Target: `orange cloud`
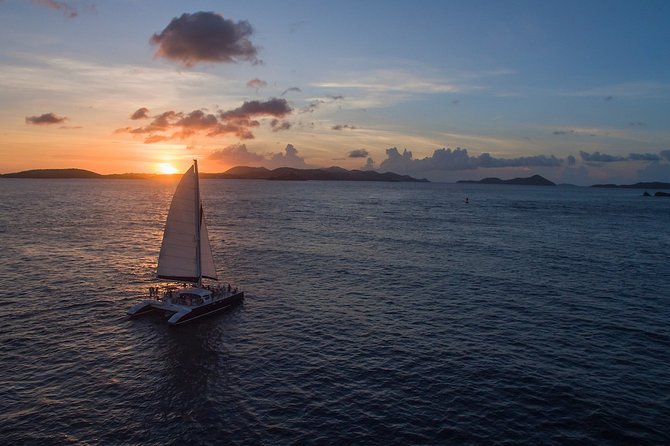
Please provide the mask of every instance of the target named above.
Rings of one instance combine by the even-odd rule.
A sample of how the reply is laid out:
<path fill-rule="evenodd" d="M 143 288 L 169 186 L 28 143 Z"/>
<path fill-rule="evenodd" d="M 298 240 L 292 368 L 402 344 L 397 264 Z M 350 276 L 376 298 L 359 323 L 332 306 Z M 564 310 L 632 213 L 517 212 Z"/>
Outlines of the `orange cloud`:
<path fill-rule="evenodd" d="M 232 110 L 219 112 L 217 115 L 200 110 L 194 110 L 188 113 L 174 111 L 170 110 L 153 117 L 152 121 L 146 126 L 133 128 L 129 127 L 117 129 L 114 133 L 127 133 L 135 135 L 146 135 L 144 142 L 148 144 L 160 141 L 173 140 L 184 140 L 200 133 L 210 137 L 222 135 L 233 135 L 241 139 L 254 139 L 252 129 L 262 125 L 256 118 L 269 117 L 276 118 L 270 123 L 274 131 L 290 129 L 290 123 L 285 121 L 280 124 L 277 118 L 281 118 L 290 114 L 293 110 L 285 99 L 272 98 L 266 101 L 251 101 L 245 102 L 239 107 Z M 131 119 L 149 118 L 148 109 L 143 106 L 131 115 Z"/>

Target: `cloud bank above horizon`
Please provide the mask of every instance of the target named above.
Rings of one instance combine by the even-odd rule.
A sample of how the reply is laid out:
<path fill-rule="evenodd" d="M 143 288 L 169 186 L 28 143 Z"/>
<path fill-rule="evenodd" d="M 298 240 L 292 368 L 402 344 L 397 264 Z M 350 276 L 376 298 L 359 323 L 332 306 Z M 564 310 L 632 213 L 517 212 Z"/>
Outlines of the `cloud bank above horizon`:
<path fill-rule="evenodd" d="M 420 9 L 407 4 L 390 4 L 383 10 L 345 0 L 341 7 L 308 5 L 293 13 L 270 1 L 255 9 L 243 4 L 222 5 L 212 0 L 203 0 L 194 12 L 190 2 L 159 3 L 155 1 L 102 3 L 85 0 L 36 0 L 29 2 L 0 2 L 0 32 L 6 44 L 0 51 L 3 109 L 0 113 L 0 129 L 5 137 L 0 171 L 10 171 L 30 163 L 57 166 L 67 162 L 86 167 L 131 171 L 160 162 L 178 164 L 195 156 L 204 159 L 204 169 L 242 159 L 252 163 L 284 163 L 327 167 L 335 162 L 345 168 L 386 169 L 447 181 L 475 175 L 542 173 L 554 180 L 597 181 L 627 181 L 650 176 L 668 178 L 670 67 L 660 62 L 670 32 L 661 18 L 670 8 L 666 5 L 608 8 L 580 4 L 582 20 L 544 4 L 512 5 L 488 4 L 483 8 L 428 0 Z M 386 33 L 401 21 L 408 33 Z M 470 33 L 474 22 L 488 33 Z M 356 5 L 355 17 L 346 11 Z"/>

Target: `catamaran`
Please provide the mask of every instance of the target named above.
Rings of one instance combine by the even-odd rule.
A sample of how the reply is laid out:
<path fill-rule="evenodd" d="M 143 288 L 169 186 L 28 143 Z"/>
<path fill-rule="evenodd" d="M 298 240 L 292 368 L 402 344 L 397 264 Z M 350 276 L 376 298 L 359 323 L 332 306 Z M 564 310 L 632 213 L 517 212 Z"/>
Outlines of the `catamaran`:
<path fill-rule="evenodd" d="M 219 283 L 209 240 L 200 194 L 197 161 L 195 159 L 192 167 L 183 175 L 174 194 L 168 214 L 158 261 L 157 275 L 159 279 L 182 282 L 182 286 L 169 285 L 162 287 L 149 287 L 149 299 L 137 304 L 128 310 L 128 316 L 135 317 L 156 311 L 164 313 L 168 318 L 168 324 L 175 325 L 191 321 L 224 310 L 242 302 L 244 295 L 243 291 Z M 216 282 L 208 285 L 203 285 L 203 279 L 208 279 Z"/>

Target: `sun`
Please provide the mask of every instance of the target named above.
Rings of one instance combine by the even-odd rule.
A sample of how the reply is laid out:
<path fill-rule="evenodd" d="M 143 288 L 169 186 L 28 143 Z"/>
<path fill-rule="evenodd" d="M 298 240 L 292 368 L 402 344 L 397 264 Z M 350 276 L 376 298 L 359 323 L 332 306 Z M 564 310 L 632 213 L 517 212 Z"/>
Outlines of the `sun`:
<path fill-rule="evenodd" d="M 157 171 L 157 172 L 163 174 L 173 174 L 178 173 L 178 169 L 173 166 L 172 164 L 168 163 L 160 163 L 156 165 Z"/>

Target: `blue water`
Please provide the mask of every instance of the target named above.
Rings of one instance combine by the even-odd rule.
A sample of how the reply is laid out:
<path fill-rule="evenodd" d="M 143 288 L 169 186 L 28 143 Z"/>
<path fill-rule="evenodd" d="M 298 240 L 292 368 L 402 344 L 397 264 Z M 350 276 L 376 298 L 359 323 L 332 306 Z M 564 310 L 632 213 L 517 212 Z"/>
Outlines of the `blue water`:
<path fill-rule="evenodd" d="M 668 444 L 670 433 L 670 201 L 627 190 L 472 185 L 204 180 L 201 186 L 216 263 L 222 278 L 246 290 L 246 302 L 231 312 L 174 329 L 156 316 L 127 321 L 125 313 L 152 285 L 164 222 L 175 181 L 69 180 L 0 180 L 0 436 L 3 444 L 400 444 Z"/>

